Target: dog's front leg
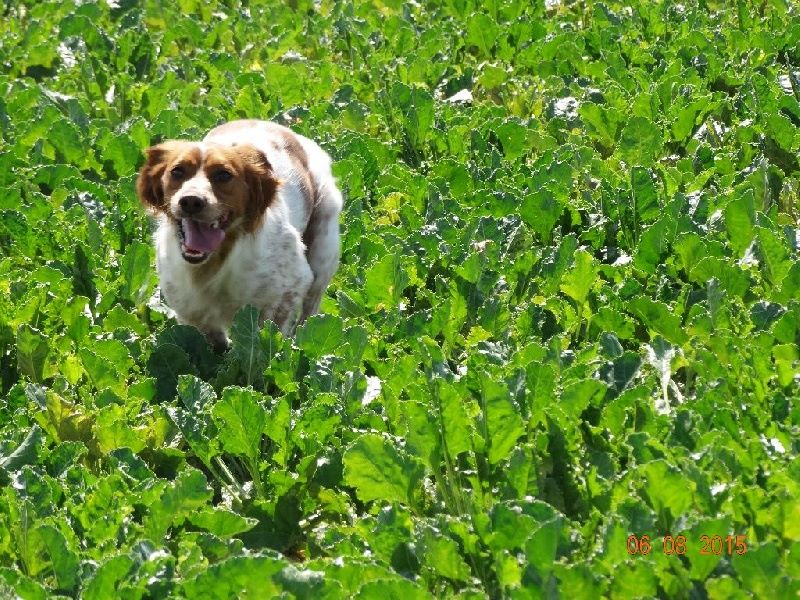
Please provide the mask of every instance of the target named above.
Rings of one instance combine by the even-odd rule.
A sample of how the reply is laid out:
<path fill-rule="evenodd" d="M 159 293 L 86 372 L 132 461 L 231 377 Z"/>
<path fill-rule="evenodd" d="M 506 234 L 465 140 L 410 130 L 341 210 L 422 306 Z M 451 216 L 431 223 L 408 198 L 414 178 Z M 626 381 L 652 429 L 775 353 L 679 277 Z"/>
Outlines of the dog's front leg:
<path fill-rule="evenodd" d="M 294 292 L 285 292 L 281 300 L 277 305 L 265 307 L 261 310 L 261 325 L 267 320 L 271 320 L 280 330 L 285 337 L 293 336 L 297 325 L 297 321 L 301 306 L 301 299 L 300 295 Z"/>
<path fill-rule="evenodd" d="M 216 353 L 221 354 L 230 348 L 230 341 L 224 330 L 213 329 L 205 332 L 206 337 L 209 342 Z"/>

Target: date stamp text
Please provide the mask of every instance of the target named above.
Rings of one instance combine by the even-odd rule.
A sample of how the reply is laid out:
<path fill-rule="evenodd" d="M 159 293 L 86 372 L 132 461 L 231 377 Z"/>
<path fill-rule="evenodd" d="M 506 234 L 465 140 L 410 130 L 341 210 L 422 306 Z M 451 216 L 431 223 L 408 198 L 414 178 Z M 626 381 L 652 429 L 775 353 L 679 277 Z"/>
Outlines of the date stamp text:
<path fill-rule="evenodd" d="M 748 550 L 745 535 L 702 535 L 697 539 L 691 539 L 684 535 L 673 536 L 669 535 L 664 536 L 658 544 L 659 538 L 652 539 L 646 535 L 639 536 L 632 534 L 627 537 L 626 549 L 629 555 L 637 555 L 646 556 L 660 547 L 663 554 L 668 555 L 683 555 L 693 552 L 703 555 L 729 556 L 736 555 L 743 556 Z"/>

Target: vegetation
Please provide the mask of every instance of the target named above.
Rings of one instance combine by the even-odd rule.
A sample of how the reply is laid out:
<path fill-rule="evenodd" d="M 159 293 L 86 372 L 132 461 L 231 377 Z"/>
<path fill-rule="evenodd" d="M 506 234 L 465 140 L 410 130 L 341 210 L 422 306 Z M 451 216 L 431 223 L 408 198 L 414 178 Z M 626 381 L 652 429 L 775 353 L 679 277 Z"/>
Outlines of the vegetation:
<path fill-rule="evenodd" d="M 657 2 L 501 0 L 261 2 L 261 0 L 5 2 L 0 27 L 0 571 L 0 594 L 25 598 L 261 598 L 588 597 L 789 598 L 800 594 L 800 265 L 798 261 L 800 198 L 800 6 L 790 0 Z M 166 138 L 197 138 L 222 121 L 241 117 L 274 118 L 317 140 L 332 154 L 345 196 L 342 266 L 317 315 L 287 341 L 270 325 L 259 331 L 251 308 L 238 313 L 228 354 L 215 355 L 197 330 L 175 324 L 157 296 L 149 223 L 134 194 L 134 180 L 146 146 Z"/>

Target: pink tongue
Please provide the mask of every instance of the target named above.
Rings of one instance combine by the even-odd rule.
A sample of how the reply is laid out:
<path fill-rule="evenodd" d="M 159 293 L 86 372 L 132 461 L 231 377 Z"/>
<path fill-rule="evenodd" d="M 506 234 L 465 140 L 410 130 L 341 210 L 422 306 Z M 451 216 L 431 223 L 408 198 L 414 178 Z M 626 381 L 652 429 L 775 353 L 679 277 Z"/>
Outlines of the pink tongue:
<path fill-rule="evenodd" d="M 214 228 L 207 224 L 184 218 L 182 224 L 185 236 L 184 244 L 190 251 L 208 253 L 217 249 L 223 240 L 225 235 L 224 229 Z"/>

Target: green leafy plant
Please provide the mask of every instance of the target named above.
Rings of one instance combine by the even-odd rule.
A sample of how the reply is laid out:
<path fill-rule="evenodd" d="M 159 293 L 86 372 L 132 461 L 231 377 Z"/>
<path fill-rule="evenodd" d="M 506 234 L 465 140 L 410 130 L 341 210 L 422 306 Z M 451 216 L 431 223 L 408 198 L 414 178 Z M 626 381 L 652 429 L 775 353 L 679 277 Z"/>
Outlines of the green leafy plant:
<path fill-rule="evenodd" d="M 24 598 L 226 598 L 235 597 L 368 598 L 795 597 L 800 591 L 800 445 L 800 265 L 797 240 L 800 215 L 800 13 L 792 2 L 521 2 L 227 2 L 7 2 L 0 23 L 0 560 L 0 595 Z M 148 145 L 169 138 L 201 138 L 212 126 L 236 118 L 273 118 L 318 141 L 330 152 L 344 196 L 341 267 L 316 314 L 290 340 L 246 306 L 234 318 L 229 352 L 217 355 L 198 330 L 175 323 L 157 293 L 149 223 L 134 194 L 135 175 Z"/>

